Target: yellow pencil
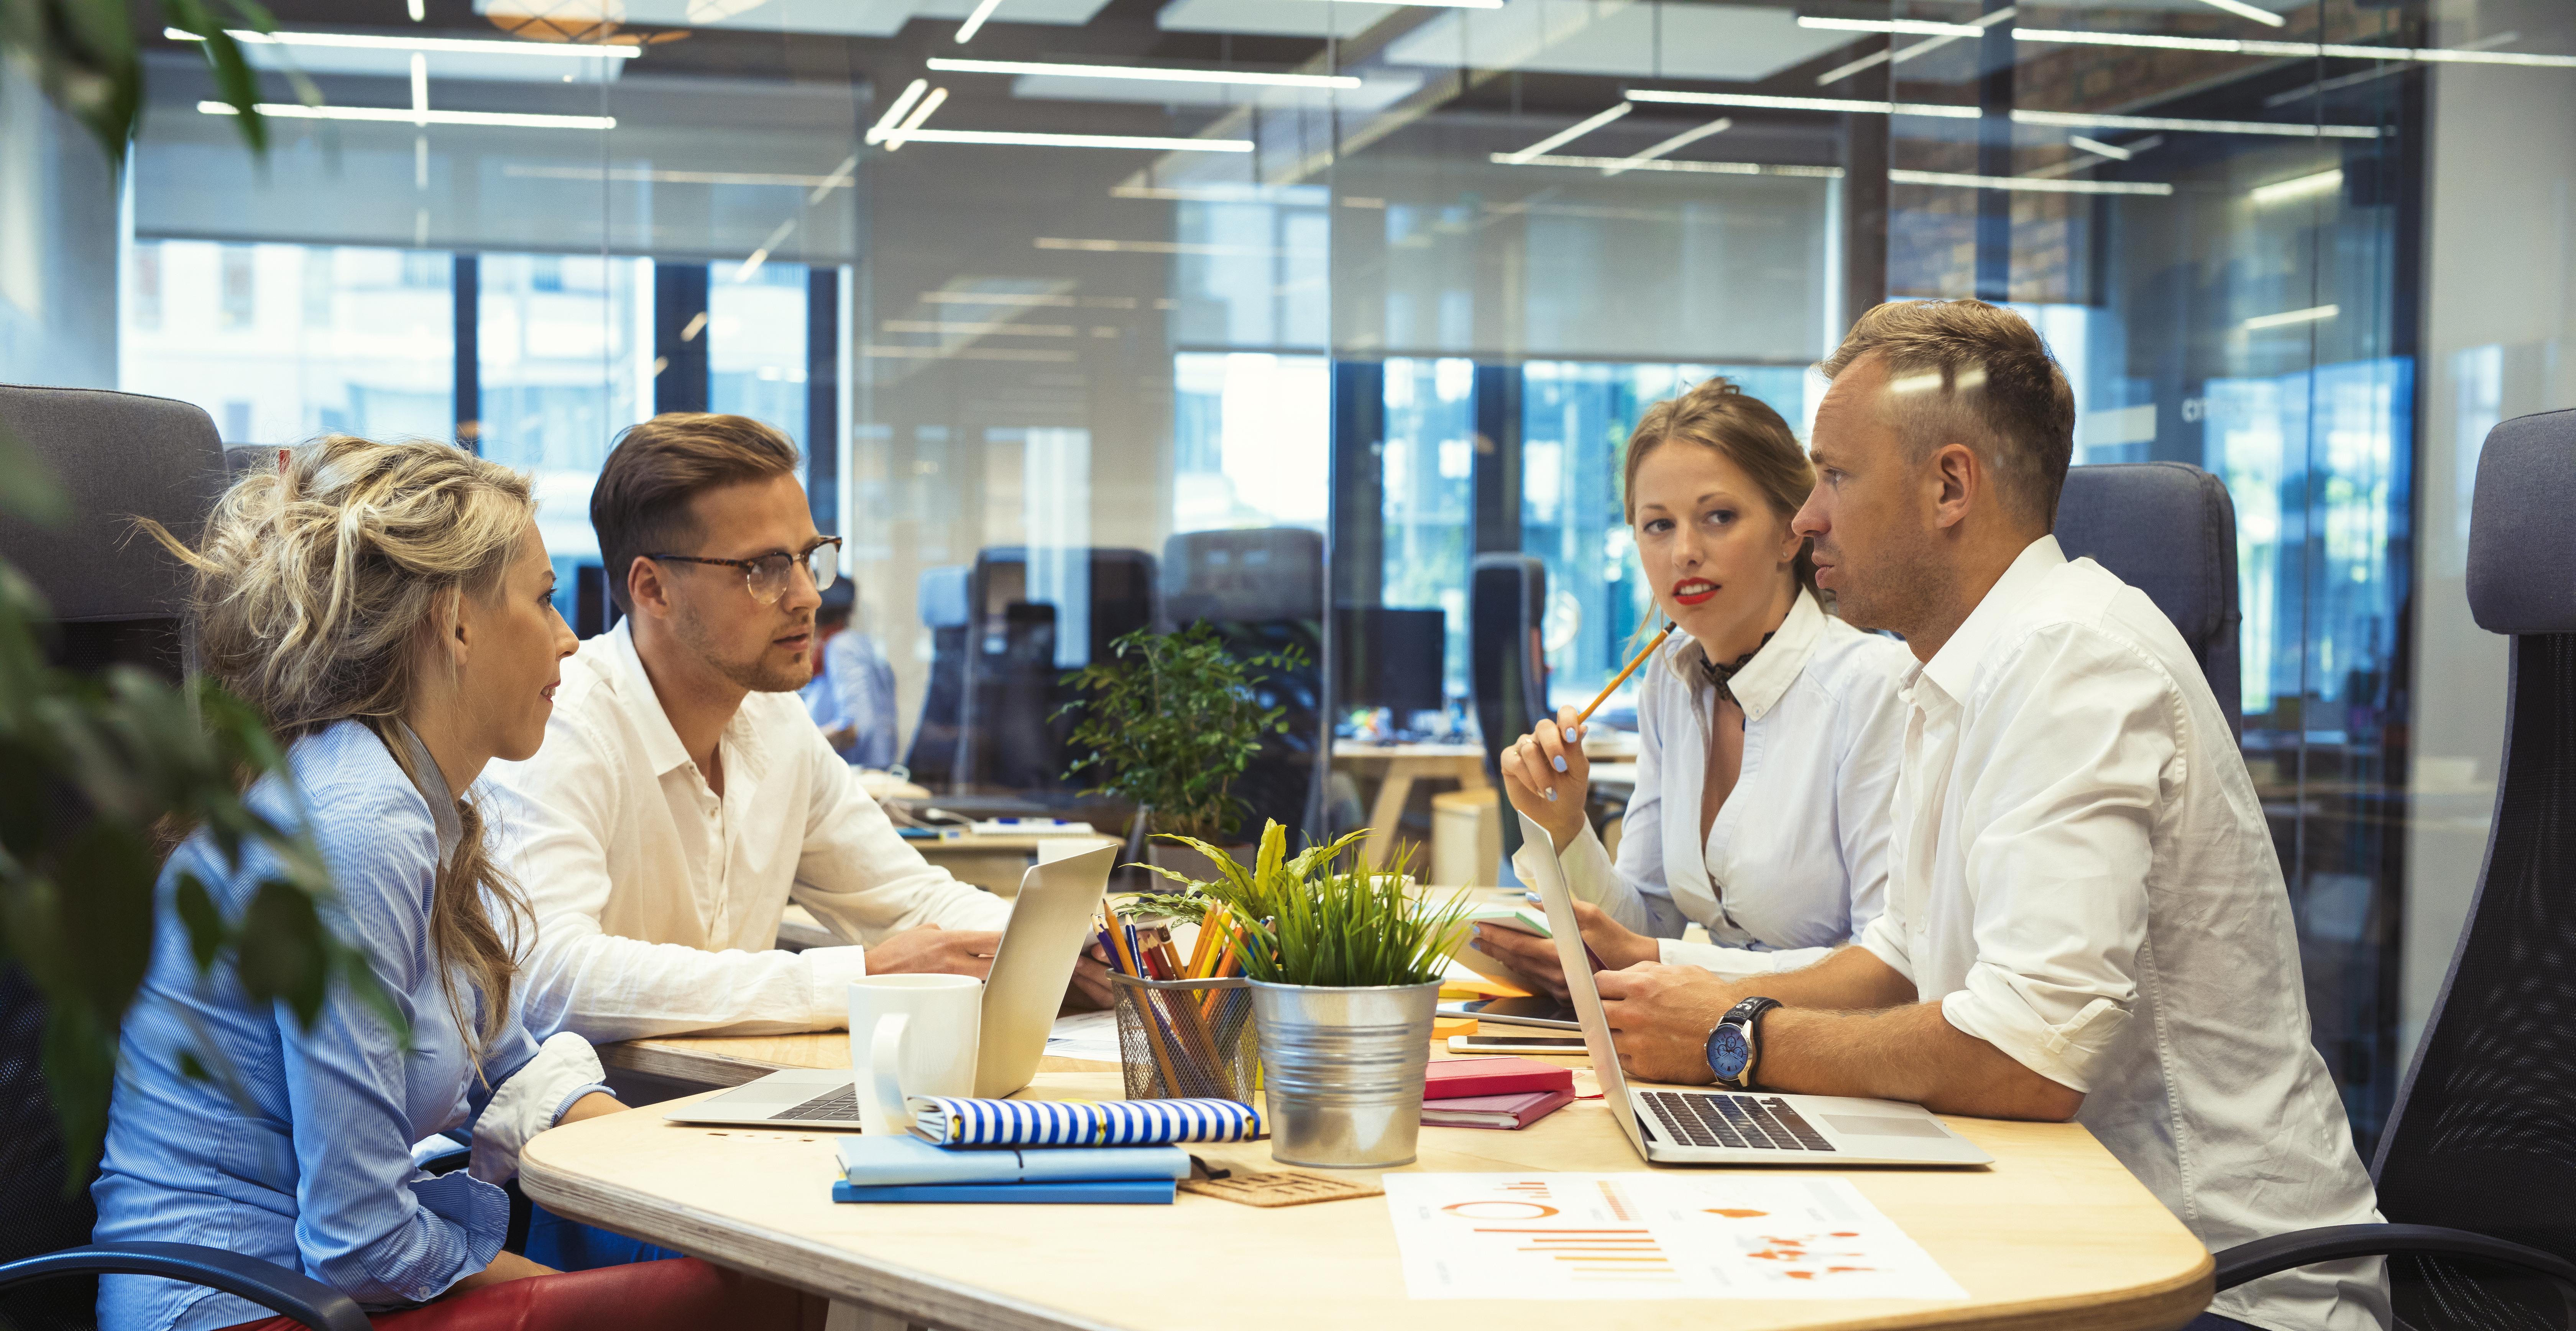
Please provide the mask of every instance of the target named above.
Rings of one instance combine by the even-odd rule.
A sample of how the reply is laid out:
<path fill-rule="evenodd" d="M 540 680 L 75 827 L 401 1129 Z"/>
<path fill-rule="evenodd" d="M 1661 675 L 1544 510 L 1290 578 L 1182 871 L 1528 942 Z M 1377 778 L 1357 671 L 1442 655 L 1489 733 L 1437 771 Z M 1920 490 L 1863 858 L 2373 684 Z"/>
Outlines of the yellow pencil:
<path fill-rule="evenodd" d="M 1675 626 L 1669 622 L 1645 647 L 1578 715 L 1575 723 L 1582 724 L 1665 642 Z"/>

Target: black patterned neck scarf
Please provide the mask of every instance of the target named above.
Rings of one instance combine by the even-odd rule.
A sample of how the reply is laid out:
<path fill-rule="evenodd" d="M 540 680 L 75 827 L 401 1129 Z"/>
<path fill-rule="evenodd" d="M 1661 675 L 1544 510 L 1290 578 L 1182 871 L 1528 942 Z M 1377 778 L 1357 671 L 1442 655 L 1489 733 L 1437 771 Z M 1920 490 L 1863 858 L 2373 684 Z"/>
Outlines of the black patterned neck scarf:
<path fill-rule="evenodd" d="M 1756 649 L 1741 656 L 1730 663 L 1719 663 L 1703 655 L 1702 670 L 1709 683 L 1714 686 L 1719 702 L 1734 702 L 1741 708 L 1741 703 L 1732 692 L 1731 679 L 1749 664 L 1775 634 L 1766 633 Z"/>

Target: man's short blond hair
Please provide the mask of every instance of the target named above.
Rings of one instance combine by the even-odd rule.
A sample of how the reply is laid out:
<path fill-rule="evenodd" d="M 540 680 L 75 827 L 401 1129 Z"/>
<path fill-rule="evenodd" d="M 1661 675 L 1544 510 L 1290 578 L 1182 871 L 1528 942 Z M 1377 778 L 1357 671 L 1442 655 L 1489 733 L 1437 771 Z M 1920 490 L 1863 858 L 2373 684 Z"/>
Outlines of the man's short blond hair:
<path fill-rule="evenodd" d="M 2071 457 L 2074 413 L 2071 385 L 2036 330 L 2017 313 L 1977 300 L 1886 302 L 1866 312 L 1818 369 L 1828 380 L 1865 358 L 1882 365 L 1904 439 L 1918 459 L 1947 442 L 1967 443 L 1985 461 L 2007 506 L 2053 530 L 2055 512 Z"/>

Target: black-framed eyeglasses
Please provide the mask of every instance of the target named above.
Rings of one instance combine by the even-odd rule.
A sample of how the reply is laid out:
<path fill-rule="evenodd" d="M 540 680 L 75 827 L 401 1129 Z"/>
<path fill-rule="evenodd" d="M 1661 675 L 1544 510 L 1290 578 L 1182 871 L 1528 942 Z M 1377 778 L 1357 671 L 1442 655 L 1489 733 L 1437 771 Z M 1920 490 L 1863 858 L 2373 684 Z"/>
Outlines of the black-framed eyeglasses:
<path fill-rule="evenodd" d="M 841 538 L 825 537 L 797 556 L 778 551 L 748 559 L 732 559 L 664 554 L 649 554 L 644 557 L 660 560 L 742 568 L 745 582 L 752 597 L 762 605 L 775 604 L 789 590 L 792 567 L 802 564 L 818 593 L 831 587 L 836 579 Z"/>

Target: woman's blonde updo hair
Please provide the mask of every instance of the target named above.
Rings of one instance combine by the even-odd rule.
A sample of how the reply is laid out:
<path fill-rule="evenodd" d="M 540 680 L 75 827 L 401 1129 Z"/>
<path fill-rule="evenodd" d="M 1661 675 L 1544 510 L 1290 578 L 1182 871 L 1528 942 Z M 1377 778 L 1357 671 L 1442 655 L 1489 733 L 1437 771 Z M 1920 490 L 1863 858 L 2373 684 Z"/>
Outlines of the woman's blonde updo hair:
<path fill-rule="evenodd" d="M 466 595 L 486 602 L 499 594 L 535 505 L 527 478 L 448 444 L 425 442 L 391 444 L 333 435 L 290 450 L 279 467 L 260 467 L 232 484 L 215 505 L 199 548 L 190 550 L 154 522 L 141 525 L 197 571 L 188 628 L 203 669 L 261 713 L 282 747 L 346 719 L 373 729 L 416 786 L 423 782 L 398 728 L 417 691 L 420 649 L 432 634 L 451 630 Z M 478 1052 L 506 1019 L 527 905 L 504 871 L 488 857 L 481 812 L 461 791 L 454 792 L 463 838 L 438 877 L 431 906 L 430 939 L 443 990 L 460 1032 Z M 455 977 L 461 970 L 481 999 L 481 1020 L 472 1021 Z"/>
<path fill-rule="evenodd" d="M 1802 507 L 1816 482 L 1811 463 L 1783 418 L 1774 409 L 1721 376 L 1700 383 L 1682 396 L 1653 404 L 1641 417 L 1626 447 L 1622 496 L 1626 521 L 1635 523 L 1635 484 L 1640 467 L 1648 455 L 1669 442 L 1684 442 L 1715 450 L 1746 473 L 1772 511 L 1785 522 Z M 1817 593 L 1811 543 L 1803 541 L 1792 566 L 1797 581 L 1808 593 Z"/>

